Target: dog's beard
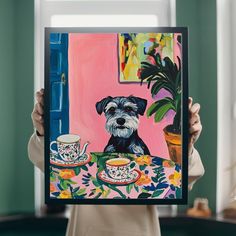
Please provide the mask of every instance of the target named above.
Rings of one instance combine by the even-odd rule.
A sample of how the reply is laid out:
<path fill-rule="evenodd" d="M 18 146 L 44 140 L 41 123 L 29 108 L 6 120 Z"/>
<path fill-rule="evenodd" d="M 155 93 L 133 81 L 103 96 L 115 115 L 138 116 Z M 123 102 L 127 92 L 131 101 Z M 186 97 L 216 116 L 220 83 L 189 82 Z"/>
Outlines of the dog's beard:
<path fill-rule="evenodd" d="M 125 125 L 118 125 L 116 121 L 118 117 L 114 116 L 116 117 L 111 117 L 107 120 L 106 125 L 106 130 L 112 135 L 116 137 L 125 138 L 129 138 L 135 130 L 137 130 L 139 122 L 139 119 L 135 116 L 121 116 L 126 120 L 124 124 Z"/>

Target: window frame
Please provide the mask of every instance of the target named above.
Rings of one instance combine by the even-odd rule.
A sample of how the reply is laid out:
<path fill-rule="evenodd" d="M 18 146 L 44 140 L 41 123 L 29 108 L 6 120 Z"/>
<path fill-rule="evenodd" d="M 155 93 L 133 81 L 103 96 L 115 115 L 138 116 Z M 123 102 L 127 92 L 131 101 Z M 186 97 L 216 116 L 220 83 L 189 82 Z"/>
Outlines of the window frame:
<path fill-rule="evenodd" d="M 233 191 L 232 187 L 236 189 L 236 156 L 235 152 L 236 136 L 236 97 L 235 93 L 236 87 L 236 83 L 234 79 L 236 76 L 236 70 L 235 66 L 236 60 L 236 47 L 233 43 L 236 39 L 236 30 L 234 26 L 236 22 L 236 17 L 234 13 L 236 10 L 236 2 L 233 0 L 217 0 L 217 74 L 217 150 L 217 213 L 221 212 L 228 206 L 232 199 L 231 195 Z M 227 39 L 227 43 L 225 43 L 225 39 Z"/>

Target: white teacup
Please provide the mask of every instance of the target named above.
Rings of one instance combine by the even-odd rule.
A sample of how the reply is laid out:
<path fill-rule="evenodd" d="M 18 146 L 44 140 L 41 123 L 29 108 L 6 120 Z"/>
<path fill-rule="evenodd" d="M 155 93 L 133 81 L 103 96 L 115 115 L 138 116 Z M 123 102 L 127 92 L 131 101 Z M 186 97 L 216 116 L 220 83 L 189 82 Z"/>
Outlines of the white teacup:
<path fill-rule="evenodd" d="M 52 153 L 56 155 L 59 154 L 60 156 L 65 162 L 74 161 L 80 156 L 80 136 L 75 134 L 64 134 L 66 135 L 62 135 L 58 136 L 56 141 L 52 141 L 50 144 L 50 149 Z M 56 144 L 57 146 L 57 151 L 52 148 L 52 144 L 53 145 Z"/>
<path fill-rule="evenodd" d="M 133 161 L 131 161 L 127 158 L 122 158 L 121 156 L 120 158 L 116 158 L 110 159 L 106 161 L 106 170 L 105 170 L 110 177 L 114 179 L 119 180 L 124 179 L 129 177 L 131 173 L 134 169 L 136 165 L 137 164 Z"/>

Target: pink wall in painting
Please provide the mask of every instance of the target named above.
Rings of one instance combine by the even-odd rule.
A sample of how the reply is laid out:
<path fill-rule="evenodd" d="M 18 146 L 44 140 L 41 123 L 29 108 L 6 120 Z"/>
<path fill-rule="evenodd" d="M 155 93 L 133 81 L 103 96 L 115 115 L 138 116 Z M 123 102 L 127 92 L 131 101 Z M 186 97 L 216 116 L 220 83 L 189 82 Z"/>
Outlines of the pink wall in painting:
<path fill-rule="evenodd" d="M 95 107 L 96 102 L 107 96 L 126 96 L 133 95 L 148 99 L 148 108 L 153 101 L 151 97 L 150 92 L 145 85 L 135 84 L 122 84 L 118 83 L 118 63 L 117 38 L 117 34 L 80 34 L 70 34 L 69 39 L 69 87 L 70 119 L 70 133 L 75 133 L 80 135 L 83 143 L 88 140 L 92 143 L 88 146 L 88 151 L 98 151 L 102 152 L 108 141 L 110 136 L 105 129 L 105 116 L 97 114 Z M 171 123 L 173 118 L 173 111 L 159 123 L 155 123 L 152 117 L 148 119 L 146 116 L 140 116 L 139 135 L 147 145 L 152 155 L 169 158 L 168 150 L 164 138 L 163 129 L 166 125 Z"/>

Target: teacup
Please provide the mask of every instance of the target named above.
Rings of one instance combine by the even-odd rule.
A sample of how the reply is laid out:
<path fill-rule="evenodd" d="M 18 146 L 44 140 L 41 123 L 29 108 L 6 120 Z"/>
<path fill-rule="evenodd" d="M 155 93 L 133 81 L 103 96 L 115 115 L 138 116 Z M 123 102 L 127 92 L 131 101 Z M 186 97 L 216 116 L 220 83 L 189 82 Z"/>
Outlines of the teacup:
<path fill-rule="evenodd" d="M 80 136 L 75 134 L 66 134 L 58 136 L 56 141 L 52 141 L 50 144 L 50 149 L 52 153 L 56 155 L 59 154 L 60 157 L 66 162 L 75 161 L 80 155 Z M 57 145 L 57 150 L 54 150 L 51 146 L 55 144 Z"/>
<path fill-rule="evenodd" d="M 105 164 L 106 164 L 106 173 L 112 178 L 118 180 L 124 179 L 129 177 L 131 173 L 134 169 L 136 165 L 137 164 L 133 161 L 131 161 L 127 158 L 126 158 L 118 157 L 120 158 L 115 158 L 107 160 Z"/>

